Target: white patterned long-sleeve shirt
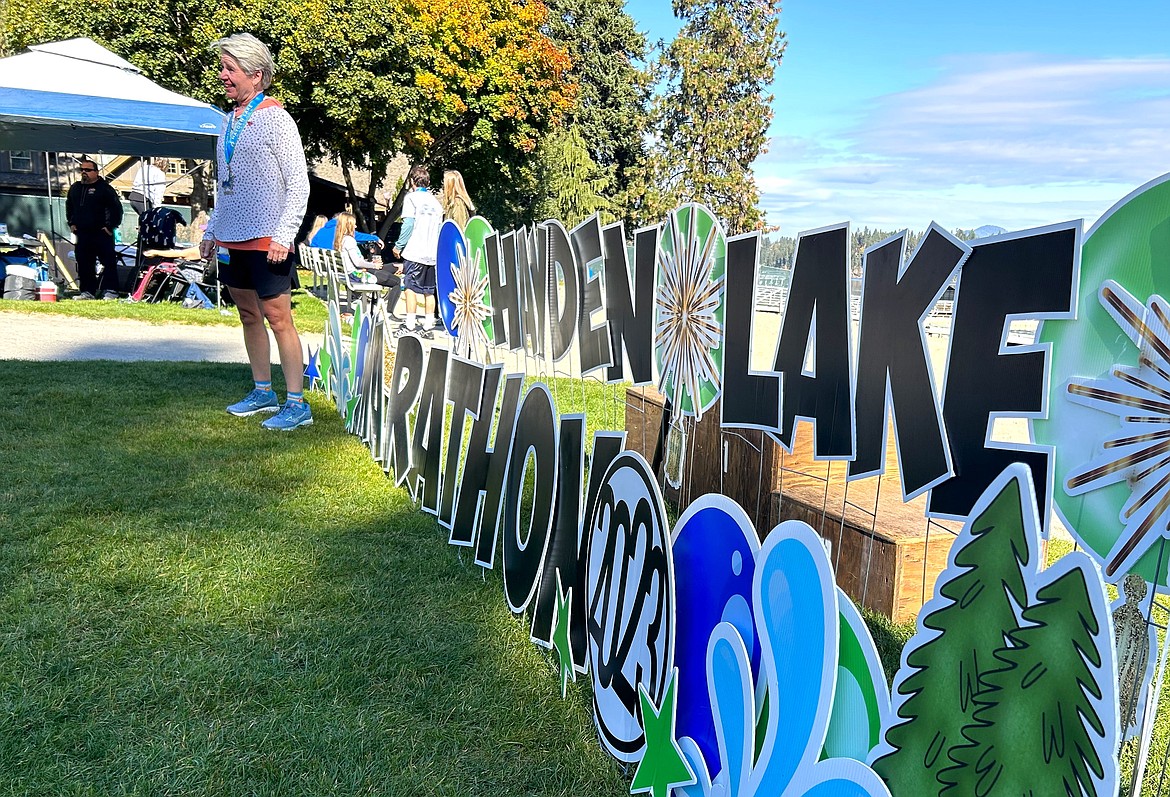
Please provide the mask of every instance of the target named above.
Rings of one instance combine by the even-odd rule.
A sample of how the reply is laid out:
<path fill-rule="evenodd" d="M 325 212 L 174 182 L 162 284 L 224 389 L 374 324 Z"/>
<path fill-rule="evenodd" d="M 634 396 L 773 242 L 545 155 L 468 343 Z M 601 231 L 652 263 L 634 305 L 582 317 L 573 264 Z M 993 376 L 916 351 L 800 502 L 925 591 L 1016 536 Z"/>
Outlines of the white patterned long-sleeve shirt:
<path fill-rule="evenodd" d="M 276 102 L 267 97 L 255 110 L 237 141 L 230 164 L 225 160 L 224 137 L 230 114 L 225 120 L 217 145 L 217 198 L 204 237 L 228 245 L 267 237 L 291 249 L 306 211 L 309 191 L 306 157 L 294 119 Z M 223 189 L 223 180 L 231 181 L 231 189 Z"/>

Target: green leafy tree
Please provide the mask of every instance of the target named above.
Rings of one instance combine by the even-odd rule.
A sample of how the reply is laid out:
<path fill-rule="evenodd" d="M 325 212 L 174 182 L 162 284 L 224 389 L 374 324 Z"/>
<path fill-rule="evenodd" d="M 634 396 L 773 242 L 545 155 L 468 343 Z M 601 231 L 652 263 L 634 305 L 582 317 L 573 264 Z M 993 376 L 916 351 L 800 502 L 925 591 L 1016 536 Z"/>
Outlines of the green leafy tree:
<path fill-rule="evenodd" d="M 865 250 L 895 235 L 901 231 L 888 231 L 877 229 L 872 229 L 867 226 L 860 229 L 854 228 L 851 233 L 850 250 L 850 260 L 851 276 L 860 277 L 863 271 L 863 261 Z M 911 257 L 921 240 L 923 235 L 921 231 L 908 230 L 906 238 L 905 255 L 907 259 Z"/>
<path fill-rule="evenodd" d="M 162 3 L 145 0 L 123 0 L 85 3 L 81 0 L 26 0 L 19 3 L 10 3 L 5 14 L 0 16 L 0 40 L 5 41 L 8 53 L 18 53 L 30 45 L 82 36 L 93 39 L 137 66 L 150 79 L 170 89 L 207 102 L 222 100 L 222 90 L 216 78 L 217 65 L 208 51 L 209 44 L 226 33 L 244 26 L 250 16 L 243 6 L 216 1 L 168 0 Z"/>
<path fill-rule="evenodd" d="M 1102 784 L 1117 784 L 1112 756 L 1103 759 L 1098 750 L 1116 750 L 1117 741 L 1098 712 L 1103 682 L 1112 677 L 1112 642 L 1097 618 L 1105 612 L 1099 579 L 1094 579 L 1098 593 L 1096 607 L 1090 593 L 1087 558 L 1081 566 L 1073 566 L 1037 591 L 1035 603 L 1023 611 L 1021 628 L 1010 634 L 1010 643 L 995 653 L 1001 667 L 985 675 L 986 688 L 976 699 L 975 723 L 964 732 L 968 742 L 955 748 L 950 754 L 956 765 L 943 771 L 940 777 L 959 794 L 1012 797 L 1028 793 L 1045 794 L 1097 795 Z"/>
<path fill-rule="evenodd" d="M 895 696 L 904 696 L 896 712 L 900 722 L 886 731 L 886 741 L 893 750 L 875 761 L 873 767 L 886 781 L 894 797 L 921 797 L 938 794 L 944 784 L 938 775 L 952 764 L 949 754 L 953 747 L 965 743 L 962 728 L 972 723 L 977 706 L 975 697 L 986 688 L 983 680 L 990 671 L 1002 666 L 992 654 L 1004 647 L 1006 635 L 1018 627 L 1015 607 L 1028 604 L 1023 568 L 1034 566 L 1023 520 L 1019 480 L 1012 479 L 981 515 L 968 521 L 969 539 L 959 538 L 952 562 L 958 573 L 938 587 L 940 604 L 920 620 L 921 628 L 908 645 L 903 671 L 909 674 L 895 682 Z"/>
<path fill-rule="evenodd" d="M 502 223 L 514 221 L 523 208 L 522 190 L 542 134 L 560 122 L 574 105 L 577 88 L 570 75 L 571 62 L 567 54 L 542 32 L 549 16 L 544 3 L 515 0 L 440 0 L 435 2 L 416 0 L 420 15 L 441 31 L 437 39 L 428 26 L 422 28 L 429 37 L 415 51 L 427 66 L 420 90 L 433 99 L 430 118 L 421 117 L 402 149 L 412 161 L 459 168 L 474 189 L 480 212 Z"/>
<path fill-rule="evenodd" d="M 650 128 L 654 142 L 631 196 L 641 221 L 656 222 L 679 203 L 693 201 L 707 204 L 733 234 L 763 227 L 763 216 L 758 207 L 759 191 L 752 172 L 753 162 L 766 150 L 767 130 L 772 118 L 770 85 L 785 49 L 784 35 L 779 29 L 780 0 L 737 2 L 730 0 L 673 0 L 674 13 L 683 23 L 680 33 L 663 54 L 658 67 L 664 89 L 652 100 Z"/>
<path fill-rule="evenodd" d="M 475 195 L 480 211 L 493 218 L 510 218 L 540 138 L 573 104 L 577 91 L 569 76 L 569 56 L 541 31 L 548 14 L 543 3 L 510 0 L 410 0 L 390 9 L 371 0 L 348 0 L 340 12 L 328 6 L 309 25 L 298 7 L 281 6 L 275 27 L 285 34 L 273 38 L 293 44 L 288 59 L 298 83 L 290 95 L 290 110 L 302 122 L 307 144 L 340 160 L 345 170 L 368 166 L 374 174 L 382 174 L 390 158 L 402 152 L 412 164 L 426 163 L 435 169 L 459 167 Z M 387 221 L 392 221 L 405 193 L 401 185 Z"/>
<path fill-rule="evenodd" d="M 207 101 L 222 101 L 215 58 L 207 49 L 210 42 L 231 32 L 250 31 L 270 45 L 278 65 L 273 93 L 297 120 L 308 152 L 337 158 L 346 170 L 361 166 L 381 175 L 390 157 L 403 152 L 413 164 L 425 162 L 438 167 L 461 159 L 468 170 L 497 186 L 504 203 L 520 182 L 511 178 L 532 161 L 540 136 L 574 104 L 577 89 L 568 77 L 569 56 L 542 33 L 548 10 L 539 0 L 409 0 L 390 9 L 371 0 L 298 0 L 277 4 L 132 0 L 32 0 L 0 21 L 4 44 L 17 51 L 30 44 L 75 36 L 78 29 L 142 68 L 149 78 L 167 87 Z"/>

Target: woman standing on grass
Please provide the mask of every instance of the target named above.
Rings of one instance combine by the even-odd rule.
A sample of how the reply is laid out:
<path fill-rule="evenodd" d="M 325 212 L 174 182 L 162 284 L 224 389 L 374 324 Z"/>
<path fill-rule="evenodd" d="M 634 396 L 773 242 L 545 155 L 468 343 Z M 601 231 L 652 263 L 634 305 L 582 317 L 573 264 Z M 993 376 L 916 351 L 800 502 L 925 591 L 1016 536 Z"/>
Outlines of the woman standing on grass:
<path fill-rule="evenodd" d="M 455 170 L 446 170 L 444 174 L 441 201 L 444 213 L 444 219 L 450 219 L 455 221 L 461 230 L 463 230 L 475 209 L 464 183 L 461 173 Z"/>
<path fill-rule="evenodd" d="M 261 424 L 266 429 L 289 430 L 312 423 L 312 414 L 303 396 L 303 360 L 301 343 L 291 315 L 291 250 L 307 206 L 309 187 L 305 157 L 297 125 L 279 103 L 263 94 L 272 82 L 274 63 L 267 45 L 246 32 L 221 39 L 210 45 L 220 55 L 220 79 L 226 96 L 235 106 L 227 118 L 217 146 L 218 197 L 201 245 L 202 256 L 213 257 L 217 244 L 229 250 L 229 262 L 218 271 L 221 282 L 228 286 L 242 323 L 245 343 L 255 387 L 244 399 L 227 407 L 228 412 L 238 416 L 277 412 Z M 277 343 L 279 358 L 288 393 L 282 407 L 272 389 L 269 340 L 265 320 Z"/>

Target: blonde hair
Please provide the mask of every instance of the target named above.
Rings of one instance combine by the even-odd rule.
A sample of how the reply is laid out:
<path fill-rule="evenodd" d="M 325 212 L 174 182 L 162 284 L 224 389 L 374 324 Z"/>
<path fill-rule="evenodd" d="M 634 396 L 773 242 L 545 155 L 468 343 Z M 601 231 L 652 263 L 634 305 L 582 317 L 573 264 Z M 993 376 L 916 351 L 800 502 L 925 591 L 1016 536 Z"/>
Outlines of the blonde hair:
<path fill-rule="evenodd" d="M 353 214 L 346 212 L 341 212 L 335 216 L 336 224 L 333 246 L 335 250 L 340 251 L 344 237 L 348 235 L 353 235 L 356 229 L 356 219 Z"/>
<path fill-rule="evenodd" d="M 239 33 L 211 42 L 210 49 L 234 59 L 246 74 L 261 72 L 261 90 L 267 90 L 271 85 L 275 69 L 274 61 L 270 50 L 264 43 L 250 33 Z"/>
<path fill-rule="evenodd" d="M 444 171 L 442 193 L 444 206 L 448 206 L 456 199 L 462 200 L 470 209 L 474 210 L 474 206 L 471 200 L 460 172 L 453 170 Z"/>
<path fill-rule="evenodd" d="M 446 170 L 443 176 L 441 203 L 446 218 L 454 218 L 462 228 L 466 223 L 467 219 L 475 208 L 466 188 L 461 173 L 455 170 Z"/>
<path fill-rule="evenodd" d="M 311 243 L 312 238 L 324 227 L 327 221 L 326 216 L 318 214 L 314 219 L 305 237 L 306 241 Z"/>

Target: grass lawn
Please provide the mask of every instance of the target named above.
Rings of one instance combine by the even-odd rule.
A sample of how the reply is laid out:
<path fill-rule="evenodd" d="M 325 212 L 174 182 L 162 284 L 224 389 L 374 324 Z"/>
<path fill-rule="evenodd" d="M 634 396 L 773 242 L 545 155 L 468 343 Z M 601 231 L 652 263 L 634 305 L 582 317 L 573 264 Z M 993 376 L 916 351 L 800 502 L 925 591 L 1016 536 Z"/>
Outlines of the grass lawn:
<path fill-rule="evenodd" d="M 221 408 L 246 390 L 236 365 L 208 364 L 3 362 L 6 394 L 0 413 L 0 606 L 0 794 L 351 795 L 625 795 L 629 781 L 596 741 L 587 684 L 569 684 L 569 699 L 561 700 L 555 667 L 506 608 L 498 573 L 484 573 L 389 481 L 325 401 L 314 395 L 315 426 L 285 435 L 261 431 L 258 419 L 232 419 Z M 587 407 L 588 428 L 621 428 L 623 407 L 620 387 L 549 379 L 559 412 Z M 891 678 L 913 626 L 865 616 Z M 1170 728 L 1170 689 L 1161 698 L 1144 795 L 1156 795 Z M 1122 753 L 1123 784 L 1130 778 L 1136 749 L 1131 743 Z M 1049 564 L 1070 550 L 1055 540 L 1048 547 Z"/>
<path fill-rule="evenodd" d="M 314 397 L 316 425 L 290 434 L 264 433 L 257 419 L 234 419 L 221 408 L 247 389 L 232 364 L 4 363 L 6 397 L 0 411 L 0 672 L 0 794 L 68 795 L 611 795 L 628 794 L 628 781 L 596 741 L 586 686 L 571 683 L 564 701 L 551 659 L 528 641 L 526 627 L 508 614 L 497 573 L 482 574 L 382 473 L 323 400 Z"/>
<path fill-rule="evenodd" d="M 185 324 L 203 326 L 218 325 L 239 326 L 238 315 L 233 307 L 227 307 L 225 313 L 215 309 L 208 310 L 184 308 L 179 302 L 133 303 L 125 301 L 77 301 L 63 299 L 58 302 L 0 300 L 0 312 L 41 313 L 99 319 L 112 318 L 129 319 L 158 324 Z M 294 319 L 300 332 L 324 333 L 327 316 L 327 305 L 302 288 L 292 293 Z M 309 272 L 301 272 L 301 285 L 310 285 Z"/>

